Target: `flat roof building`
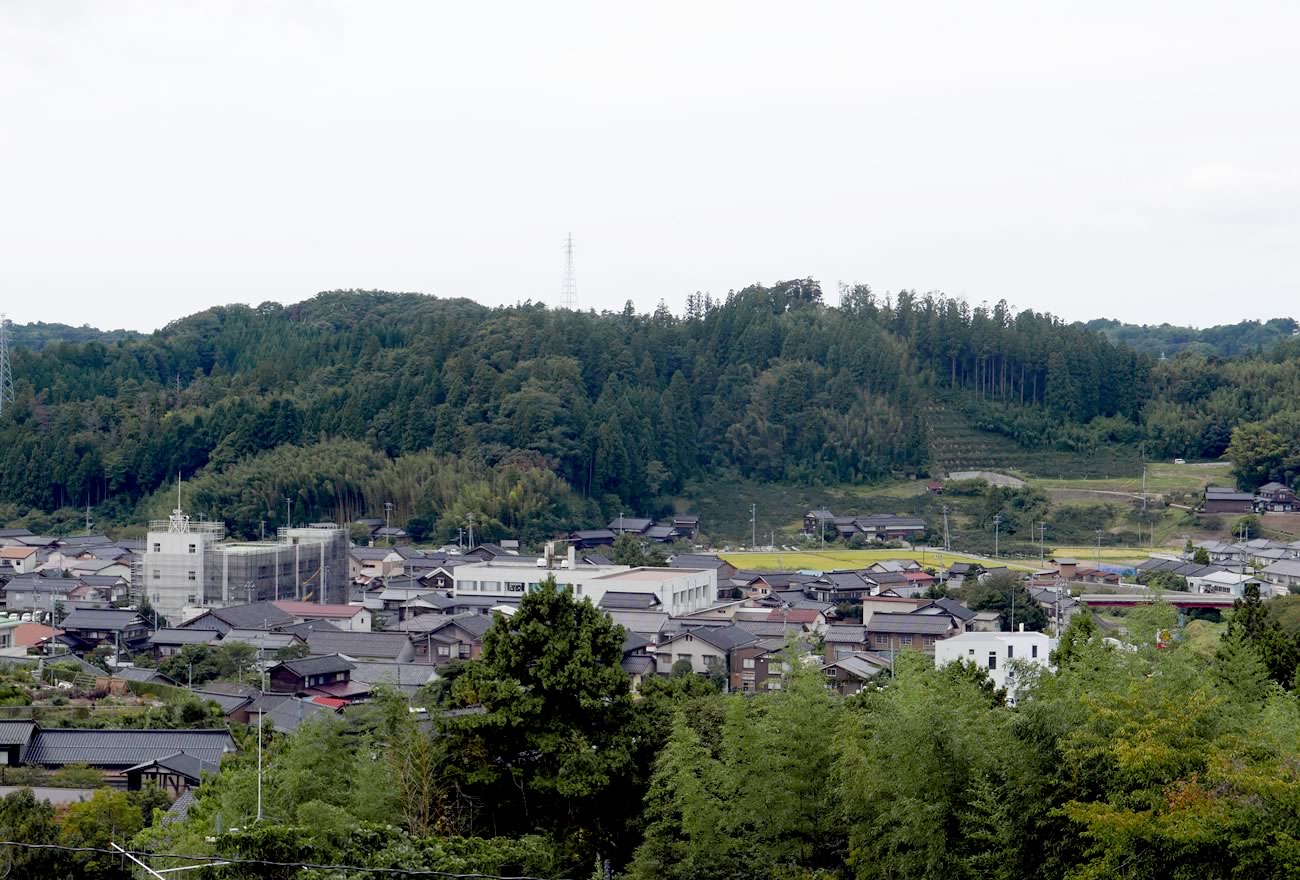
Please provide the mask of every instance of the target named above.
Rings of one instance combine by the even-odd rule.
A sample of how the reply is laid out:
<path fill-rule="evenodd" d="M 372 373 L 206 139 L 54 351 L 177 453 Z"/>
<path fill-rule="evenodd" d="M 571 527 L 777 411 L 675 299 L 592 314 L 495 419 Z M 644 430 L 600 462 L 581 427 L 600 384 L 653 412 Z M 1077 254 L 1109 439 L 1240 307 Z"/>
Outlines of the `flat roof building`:
<path fill-rule="evenodd" d="M 684 568 L 631 567 L 620 565 L 546 566 L 545 561 L 498 559 L 487 562 L 459 566 L 454 570 L 453 597 L 518 597 L 537 589 L 549 577 L 553 577 L 558 585 L 569 589 L 578 597 L 587 599 L 598 606 L 607 593 L 652 594 L 658 597 L 662 610 L 673 616 L 687 614 L 707 608 L 714 600 L 717 588 L 716 571 Z"/>
<path fill-rule="evenodd" d="M 152 522 L 146 540 L 139 590 L 160 614 L 179 623 L 186 609 L 214 608 L 283 599 L 328 603 L 345 603 L 348 579 L 348 531 L 336 526 L 279 529 L 275 540 L 259 542 L 226 542 L 224 524 L 193 520 L 177 508 L 167 520 Z"/>

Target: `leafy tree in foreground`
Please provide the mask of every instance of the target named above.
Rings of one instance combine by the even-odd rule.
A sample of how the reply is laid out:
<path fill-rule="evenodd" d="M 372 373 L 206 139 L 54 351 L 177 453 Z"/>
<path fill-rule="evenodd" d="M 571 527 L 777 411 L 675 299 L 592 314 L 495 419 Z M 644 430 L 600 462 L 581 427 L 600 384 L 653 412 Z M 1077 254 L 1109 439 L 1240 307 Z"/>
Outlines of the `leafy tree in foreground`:
<path fill-rule="evenodd" d="M 482 825 L 507 833 L 521 833 L 530 828 L 543 828 L 581 853 L 608 852 L 617 845 L 635 811 L 644 773 L 637 760 L 638 742 L 628 676 L 621 668 L 624 633 L 603 611 L 559 588 L 551 577 L 536 591 L 526 594 L 516 614 L 499 617 L 484 636 L 482 658 L 467 666 L 451 688 L 454 706 L 483 708 L 483 714 L 466 714 L 443 721 L 442 736 L 462 775 L 463 788 L 483 806 Z"/>

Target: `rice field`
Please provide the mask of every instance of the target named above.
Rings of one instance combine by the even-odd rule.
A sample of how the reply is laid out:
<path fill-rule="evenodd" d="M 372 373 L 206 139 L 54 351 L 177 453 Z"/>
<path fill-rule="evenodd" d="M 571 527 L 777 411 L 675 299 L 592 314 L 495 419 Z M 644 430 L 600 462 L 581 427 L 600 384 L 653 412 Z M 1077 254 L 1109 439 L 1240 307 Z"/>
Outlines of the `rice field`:
<path fill-rule="evenodd" d="M 1153 551 L 1149 548 L 1102 547 L 1100 553 L 1101 562 L 1139 562 L 1149 557 Z M 1051 557 L 1061 556 L 1074 558 L 1084 563 L 1092 562 L 1097 559 L 1098 552 L 1096 547 L 1077 546 L 1053 548 L 1050 552 Z M 1169 552 L 1169 548 L 1156 547 L 1154 551 Z"/>
<path fill-rule="evenodd" d="M 749 551 L 725 552 L 720 555 L 741 570 L 822 570 L 864 568 L 883 560 L 908 558 L 918 560 L 923 566 L 946 567 L 954 562 L 968 562 L 989 563 L 989 559 L 961 553 L 931 550 L 879 549 L 847 550 L 838 549 L 825 551 L 773 551 L 753 552 Z M 1033 570 L 1037 565 L 1020 560 L 1004 560 L 1007 567 L 1022 570 Z"/>

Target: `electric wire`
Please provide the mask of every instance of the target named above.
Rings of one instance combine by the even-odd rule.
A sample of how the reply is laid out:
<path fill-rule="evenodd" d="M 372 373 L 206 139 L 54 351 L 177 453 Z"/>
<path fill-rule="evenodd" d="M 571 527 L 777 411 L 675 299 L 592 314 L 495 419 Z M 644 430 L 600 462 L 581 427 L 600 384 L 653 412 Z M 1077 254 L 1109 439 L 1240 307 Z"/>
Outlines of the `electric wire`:
<path fill-rule="evenodd" d="M 356 872 L 365 872 L 378 875 L 412 877 L 437 877 L 449 880 L 565 880 L 565 878 L 543 878 L 525 875 L 509 876 L 475 872 L 461 873 L 427 869 L 413 869 L 313 863 L 309 862 L 286 862 L 258 859 L 216 856 L 200 856 L 83 846 L 73 846 L 61 844 L 45 844 L 0 840 L 0 847 L 14 847 L 32 850 L 48 850 L 72 853 L 89 853 L 115 856 L 128 855 L 152 859 L 173 859 L 201 863 L 240 866 L 256 866 Z"/>

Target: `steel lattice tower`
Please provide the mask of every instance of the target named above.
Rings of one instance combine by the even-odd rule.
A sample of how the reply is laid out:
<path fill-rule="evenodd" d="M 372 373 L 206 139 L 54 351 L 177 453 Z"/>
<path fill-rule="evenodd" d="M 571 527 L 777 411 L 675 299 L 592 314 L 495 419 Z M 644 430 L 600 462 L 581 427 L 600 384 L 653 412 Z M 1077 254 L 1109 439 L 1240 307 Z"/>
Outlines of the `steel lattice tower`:
<path fill-rule="evenodd" d="M 571 232 L 567 238 L 565 247 L 566 259 L 565 271 L 560 296 L 560 308 L 571 310 L 577 310 L 576 277 L 574 263 L 574 248 Z"/>
<path fill-rule="evenodd" d="M 8 347 L 8 339 L 10 323 L 6 317 L 0 314 L 0 415 L 4 414 L 5 408 L 14 406 L 14 391 Z"/>

